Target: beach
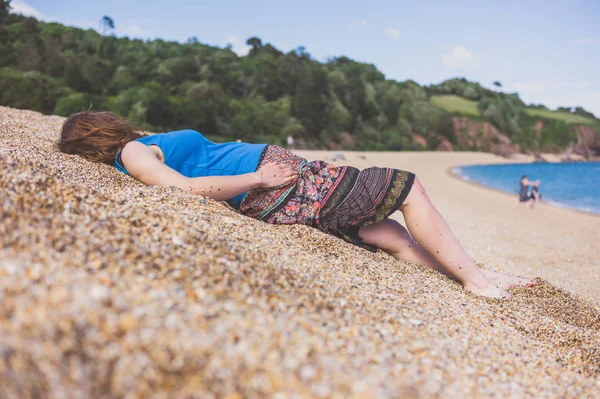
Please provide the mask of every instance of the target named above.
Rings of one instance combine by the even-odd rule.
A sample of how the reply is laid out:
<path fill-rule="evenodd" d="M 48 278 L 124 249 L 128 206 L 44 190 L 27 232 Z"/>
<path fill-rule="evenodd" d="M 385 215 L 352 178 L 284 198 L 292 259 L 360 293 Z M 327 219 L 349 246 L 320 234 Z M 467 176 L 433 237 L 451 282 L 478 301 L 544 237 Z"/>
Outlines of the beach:
<path fill-rule="evenodd" d="M 225 205 L 168 187 L 147 187 L 107 165 L 98 165 L 56 151 L 55 144 L 64 118 L 0 106 L 0 397 L 118 397 L 127 396 L 243 398 L 275 397 L 398 398 L 477 397 L 593 398 L 600 389 L 600 217 L 539 203 L 533 211 L 523 206 L 513 209 L 516 197 L 460 180 L 450 172 L 457 165 L 524 161 L 471 152 L 342 153 L 346 159 L 332 162 L 360 167 L 387 166 L 414 171 L 464 247 L 481 267 L 538 278 L 538 287 L 514 289 L 509 300 L 492 300 L 476 297 L 444 276 L 420 266 L 401 262 L 382 252 L 372 253 L 305 226 L 273 226 L 242 216 Z M 308 159 L 331 159 L 335 152 L 297 151 Z"/>
<path fill-rule="evenodd" d="M 474 183 L 464 181 L 452 173 L 453 167 L 470 165 L 532 162 L 534 157 L 525 155 L 518 155 L 510 159 L 487 153 L 473 152 L 429 152 L 355 153 L 343 152 L 346 161 L 336 159 L 335 164 L 349 163 L 359 168 L 363 168 L 375 165 L 411 170 L 419 177 L 431 198 L 471 256 L 478 262 L 490 268 L 527 276 L 540 276 L 555 285 L 581 296 L 600 308 L 600 216 L 553 206 L 543 202 L 537 204 L 533 210 L 522 204 L 513 209 L 518 197 Z M 335 158 L 335 153 L 314 151 L 298 152 L 308 159 Z M 397 212 L 393 218 L 403 222 L 401 213 Z M 553 159 L 548 154 L 544 158 Z"/>

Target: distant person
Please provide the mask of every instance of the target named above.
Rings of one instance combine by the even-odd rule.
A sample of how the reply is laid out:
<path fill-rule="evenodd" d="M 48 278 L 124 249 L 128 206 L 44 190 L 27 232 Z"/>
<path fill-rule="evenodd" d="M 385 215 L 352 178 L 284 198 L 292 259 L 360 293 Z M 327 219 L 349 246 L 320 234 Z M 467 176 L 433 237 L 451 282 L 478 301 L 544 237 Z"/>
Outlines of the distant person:
<path fill-rule="evenodd" d="M 294 143 L 294 139 L 292 135 L 288 135 L 287 139 L 286 140 L 287 147 L 290 149 L 293 149 Z"/>
<path fill-rule="evenodd" d="M 424 265 L 454 278 L 473 294 L 500 299 L 509 296 L 506 288 L 535 285 L 534 281 L 479 268 L 463 249 L 413 173 L 398 169 L 371 167 L 362 171 L 350 166 L 337 166 L 321 161 L 309 162 L 287 150 L 273 145 L 238 143 L 212 143 L 196 130 L 184 130 L 146 136 L 135 130 L 128 122 L 109 112 L 85 112 L 72 115 L 64 122 L 58 146 L 61 152 L 79 155 L 91 161 L 106 163 L 148 185 L 171 186 L 219 201 L 226 201 L 244 215 L 273 224 L 304 224 L 339 237 L 355 245 L 374 251 L 379 248 L 400 260 Z M 402 211 L 408 230 L 388 217 L 397 210 Z"/>
<path fill-rule="evenodd" d="M 533 181 L 528 180 L 527 175 L 523 175 L 520 180 L 519 185 L 519 196 L 517 204 L 514 205 L 516 206 L 522 203 L 529 203 L 532 208 L 534 203 L 538 198 L 532 194 L 529 194 L 529 187 L 533 187 L 536 188 L 536 196 L 537 194 L 537 188 L 541 182 L 539 180 Z"/>
<path fill-rule="evenodd" d="M 541 193 L 539 193 L 539 182 L 538 185 L 532 187 L 530 198 L 530 207 L 533 207 L 535 203 L 540 201 L 542 197 Z"/>

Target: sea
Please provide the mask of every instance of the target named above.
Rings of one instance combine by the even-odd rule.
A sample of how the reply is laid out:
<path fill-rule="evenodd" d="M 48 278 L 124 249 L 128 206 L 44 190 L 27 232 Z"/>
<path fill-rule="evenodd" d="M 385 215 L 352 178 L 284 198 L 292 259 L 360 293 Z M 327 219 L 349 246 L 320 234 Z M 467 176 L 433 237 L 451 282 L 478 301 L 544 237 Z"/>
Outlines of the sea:
<path fill-rule="evenodd" d="M 515 195 L 516 201 L 519 190 L 519 181 L 523 175 L 527 175 L 530 181 L 540 180 L 539 191 L 542 195 L 542 201 L 557 206 L 569 208 L 600 215 L 600 162 L 578 162 L 576 163 L 538 163 L 465 166 L 454 168 L 453 172 L 466 180 L 476 182 L 489 187 Z"/>

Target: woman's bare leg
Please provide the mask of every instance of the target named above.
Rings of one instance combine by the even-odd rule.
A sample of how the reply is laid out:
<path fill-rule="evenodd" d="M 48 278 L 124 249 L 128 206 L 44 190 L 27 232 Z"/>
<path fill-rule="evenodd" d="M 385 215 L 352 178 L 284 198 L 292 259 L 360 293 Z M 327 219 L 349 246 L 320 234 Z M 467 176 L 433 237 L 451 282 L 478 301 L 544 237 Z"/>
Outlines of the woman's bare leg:
<path fill-rule="evenodd" d="M 453 277 L 449 271 L 429 254 L 429 253 L 416 243 L 409 233 L 401 224 L 394 220 L 390 219 L 387 219 L 377 224 L 366 226 L 360 229 L 359 234 L 365 243 L 374 245 L 390 254 L 400 260 L 426 266 L 448 276 Z M 484 269 L 480 269 L 484 276 L 493 283 L 501 288 L 506 289 L 512 288 L 518 286 L 528 286 L 535 285 L 535 281 L 528 279 L 514 276 L 495 271 Z"/>
<path fill-rule="evenodd" d="M 416 243 L 409 233 L 401 224 L 394 220 L 385 218 L 382 222 L 360 228 L 359 235 L 365 243 L 378 247 L 396 258 L 396 259 L 426 266 L 439 272 L 446 275 L 451 275 L 448 271 L 426 251 Z"/>
<path fill-rule="evenodd" d="M 468 290 L 479 295 L 497 298 L 502 298 L 510 296 L 505 290 L 492 284 L 479 269 L 466 253 L 453 234 L 445 221 L 430 200 L 418 178 L 415 178 L 413 185 L 404 203 L 400 208 L 404 216 L 408 229 L 415 240 L 422 247 Z"/>
<path fill-rule="evenodd" d="M 482 296 L 497 298 L 505 298 L 510 296 L 507 291 L 495 285 L 489 280 L 469 257 L 454 236 L 449 227 L 430 200 L 419 180 L 415 178 L 412 188 L 400 209 L 403 213 L 409 231 L 417 243 L 424 249 L 453 277 L 462 283 L 465 289 Z"/>

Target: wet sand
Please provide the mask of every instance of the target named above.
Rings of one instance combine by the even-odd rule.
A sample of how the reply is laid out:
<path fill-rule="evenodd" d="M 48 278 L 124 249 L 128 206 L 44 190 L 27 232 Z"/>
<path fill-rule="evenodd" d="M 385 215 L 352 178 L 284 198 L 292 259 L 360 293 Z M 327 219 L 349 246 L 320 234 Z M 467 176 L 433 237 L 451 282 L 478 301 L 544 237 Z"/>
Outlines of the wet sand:
<path fill-rule="evenodd" d="M 594 397 L 600 388 L 599 252 L 594 238 L 600 237 L 598 218 L 542 204 L 533 211 L 523 207 L 511 210 L 514 198 L 452 178 L 446 171 L 453 165 L 503 161 L 493 155 L 474 153 L 365 153 L 345 153 L 348 163 L 361 167 L 374 165 L 398 167 L 415 171 L 469 253 L 484 267 L 543 278 L 539 287 L 513 290 L 510 301 L 487 300 L 471 295 L 454 282 L 420 266 L 400 262 L 381 252 L 374 254 L 304 226 L 272 226 L 242 216 L 221 204 L 171 188 L 147 187 L 105 165 L 97 165 L 57 152 L 54 146 L 63 118 L 0 107 L 0 355 L 0 397 L 103 397 L 138 396 L 175 397 L 352 397 L 369 398 L 392 397 L 424 398 L 443 397 Z M 310 159 L 331 157 L 333 153 L 301 152 Z"/>

